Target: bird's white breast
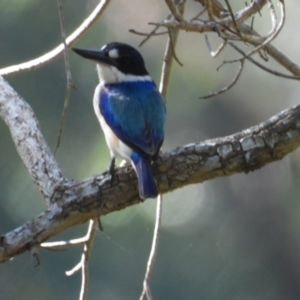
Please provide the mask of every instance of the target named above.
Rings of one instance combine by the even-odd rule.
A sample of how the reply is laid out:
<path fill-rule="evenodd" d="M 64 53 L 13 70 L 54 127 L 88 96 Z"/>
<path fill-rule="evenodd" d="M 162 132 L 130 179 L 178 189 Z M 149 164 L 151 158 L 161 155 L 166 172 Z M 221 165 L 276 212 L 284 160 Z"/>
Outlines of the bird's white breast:
<path fill-rule="evenodd" d="M 94 110 L 99 121 L 105 136 L 106 142 L 108 146 L 110 151 L 111 157 L 119 156 L 129 162 L 132 152 L 132 150 L 117 137 L 106 122 L 100 111 L 99 103 L 100 99 L 99 95 L 100 95 L 101 88 L 103 88 L 103 83 L 100 83 L 96 88 L 95 90 L 93 102 Z"/>

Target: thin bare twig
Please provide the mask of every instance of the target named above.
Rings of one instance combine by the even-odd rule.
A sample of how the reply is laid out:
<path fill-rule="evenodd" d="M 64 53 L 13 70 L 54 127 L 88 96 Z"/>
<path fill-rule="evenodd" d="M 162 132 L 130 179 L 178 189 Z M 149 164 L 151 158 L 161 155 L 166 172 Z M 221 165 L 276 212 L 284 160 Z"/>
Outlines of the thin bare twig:
<path fill-rule="evenodd" d="M 181 66 L 183 66 L 183 65 L 180 61 L 177 55 L 175 50 L 175 46 L 173 42 L 173 36 L 171 30 L 172 29 L 168 29 L 168 30 L 170 45 L 172 52 L 174 58 L 177 63 Z"/>
<path fill-rule="evenodd" d="M 269 8 L 271 16 L 272 22 L 272 29 L 270 33 L 263 43 L 260 44 L 249 52 L 248 54 L 247 52 L 247 56 L 251 56 L 252 55 L 263 48 L 268 44 L 275 39 L 283 27 L 285 20 L 285 7 L 283 2 L 279 1 L 279 5 L 281 13 L 281 19 L 279 24 L 277 28 L 277 19 L 274 8 L 273 3 L 269 0 L 268 0 Z"/>
<path fill-rule="evenodd" d="M 207 99 L 216 96 L 225 92 L 232 88 L 236 83 L 239 79 L 242 73 L 244 67 L 245 59 L 243 59 L 238 62 L 240 62 L 240 66 L 236 75 L 232 81 L 226 86 L 220 90 L 209 94 L 204 96 L 200 97 L 200 99 Z"/>
<path fill-rule="evenodd" d="M 210 0 L 212 4 L 212 9 L 211 13 L 218 18 L 221 19 L 228 16 L 229 15 L 228 10 L 225 9 L 221 3 L 217 0 Z M 195 0 L 200 3 L 205 7 L 206 7 L 207 0 Z"/>
<path fill-rule="evenodd" d="M 267 51 L 263 49 L 262 49 L 258 51 L 258 53 L 261 59 L 267 62 L 269 61 L 269 57 Z"/>
<path fill-rule="evenodd" d="M 279 50 L 271 44 L 270 43 L 265 46 L 265 49 L 270 56 L 277 61 L 280 65 L 286 69 L 294 75 L 300 77 L 300 67 L 289 58 L 285 55 Z M 243 38 L 246 42 L 256 46 L 259 45 L 264 42 L 263 37 L 262 37 L 248 25 L 244 23 L 240 25 L 240 29 L 243 33 Z"/>
<path fill-rule="evenodd" d="M 293 76 L 282 73 L 271 69 L 261 64 L 252 58 L 253 57 L 247 56 L 247 54 L 246 53 L 233 43 L 228 40 L 224 35 L 222 35 L 221 31 L 216 26 L 216 31 L 218 32 L 219 36 L 223 38 L 224 42 L 225 41 L 233 48 L 243 56 L 243 58 L 235 60 L 230 61 L 232 62 L 241 60 L 244 58 L 245 58 L 257 66 L 265 71 L 274 75 L 277 76 L 288 79 L 296 80 L 300 80 L 300 76 Z"/>
<path fill-rule="evenodd" d="M 167 99 L 166 97 L 170 81 L 171 69 L 172 69 L 173 59 L 174 50 L 177 42 L 179 32 L 178 28 L 177 30 L 172 30 L 171 35 L 169 35 L 169 38 L 166 47 L 162 69 L 161 78 L 159 86 L 159 89 L 166 103 Z M 184 3 L 180 5 L 179 6 L 179 10 L 182 15 L 184 14 L 184 10 L 185 6 Z"/>
<path fill-rule="evenodd" d="M 212 4 L 210 0 L 205 0 L 205 5 L 207 9 L 209 20 L 213 20 L 212 21 L 214 20 L 213 8 Z"/>
<path fill-rule="evenodd" d="M 236 22 L 235 19 L 231 6 L 232 5 L 230 5 L 228 0 L 225 0 L 226 4 L 228 9 L 233 22 L 234 27 L 239 37 L 240 35 L 241 37 L 241 34 Z"/>
<path fill-rule="evenodd" d="M 157 30 L 158 30 L 160 26 L 156 26 L 144 39 L 140 42 L 139 47 L 140 47 L 148 41 L 151 37 L 155 35 Z"/>
<path fill-rule="evenodd" d="M 94 220 L 90 220 L 88 230 L 86 237 L 86 243 L 84 244 L 84 248 L 80 262 L 72 269 L 68 271 L 66 271 L 66 275 L 69 276 L 73 275 L 76 272 L 81 269 L 82 271 L 82 279 L 81 284 L 80 295 L 79 300 L 86 300 L 87 298 L 87 291 L 88 287 L 89 275 L 88 264 L 91 253 L 92 247 L 96 233 L 97 229 L 97 223 L 98 225 L 97 219 L 92 219 Z"/>
<path fill-rule="evenodd" d="M 147 37 L 151 34 L 151 36 L 157 36 L 164 35 L 168 33 L 167 31 L 161 32 L 155 33 L 157 32 L 152 33 L 152 34 L 150 33 L 145 33 L 137 31 L 133 29 L 130 29 L 129 32 L 137 35 L 143 36 L 147 36 Z"/>
<path fill-rule="evenodd" d="M 87 241 L 86 236 L 85 237 L 74 239 L 73 239 L 69 241 L 62 241 L 50 242 L 46 242 L 41 244 L 41 247 L 48 250 L 65 250 L 71 247 L 76 247 L 80 245 L 84 245 Z"/>
<path fill-rule="evenodd" d="M 54 60 L 58 58 L 63 54 L 64 48 L 64 44 L 62 43 L 52 50 L 46 53 L 41 56 L 26 62 L 11 66 L 0 69 L 0 75 L 3 76 L 11 75 L 27 71 L 31 71 L 37 69 Z M 66 43 L 68 47 L 72 46 L 75 42 L 83 36 L 92 26 L 102 14 L 105 10 L 110 1 L 111 0 L 102 0 L 97 6 L 94 10 L 83 22 L 70 36 L 66 38 Z"/>
<path fill-rule="evenodd" d="M 205 33 L 205 41 L 211 56 L 214 57 L 218 56 L 225 47 L 227 43 L 225 41 L 221 43 L 217 49 L 218 50 L 213 51 L 208 39 L 208 37 Z"/>
<path fill-rule="evenodd" d="M 253 30 L 255 17 L 253 16 L 252 15 L 251 22 L 251 26 L 250 24 L 251 30 Z"/>
<path fill-rule="evenodd" d="M 146 296 L 148 300 L 152 300 L 152 298 L 151 291 L 149 286 L 150 278 L 153 268 L 154 261 L 155 259 L 158 240 L 161 223 L 162 207 L 162 194 L 159 194 L 158 198 L 157 199 L 156 216 L 155 229 L 154 227 L 153 239 L 151 248 L 150 253 L 147 264 L 147 267 L 143 283 L 143 290 L 139 300 L 143 300 L 145 296 Z"/>
<path fill-rule="evenodd" d="M 134 34 L 146 36 L 145 39 L 144 39 L 140 42 L 139 47 L 140 47 L 144 44 L 153 36 L 161 35 L 164 34 L 168 33 L 168 31 L 160 33 L 156 33 L 156 31 L 161 27 L 159 26 L 155 26 L 153 30 L 149 33 L 142 33 L 137 31 L 133 29 L 131 29 L 128 31 Z M 168 14 L 165 18 L 164 20 L 170 20 L 172 18 L 172 14 Z"/>
<path fill-rule="evenodd" d="M 150 287 L 150 279 L 154 264 L 154 260 L 156 255 L 160 227 L 161 223 L 162 207 L 162 201 L 163 199 L 162 194 L 159 194 L 157 199 L 156 218 L 151 249 L 150 251 L 143 283 L 143 289 L 139 300 L 143 300 L 146 295 L 147 300 L 152 300 L 152 297 Z M 174 30 L 171 32 L 169 32 L 169 37 L 166 48 L 162 69 L 160 85 L 159 89 L 166 103 L 167 92 L 170 80 L 170 77 L 173 60 L 175 57 L 175 47 L 177 42 L 179 30 Z M 185 6 L 185 0 L 178 5 L 180 15 L 183 15 Z"/>
<path fill-rule="evenodd" d="M 63 111 L 60 124 L 57 141 L 56 146 L 54 150 L 54 155 L 55 155 L 60 145 L 63 129 L 66 117 L 69 101 L 70 97 L 71 89 L 76 87 L 75 86 L 72 77 L 69 64 L 68 51 L 67 49 L 66 38 L 65 24 L 64 17 L 62 0 L 57 0 L 61 30 L 63 45 L 64 43 L 64 60 L 67 79 L 67 86 L 65 98 L 64 103 Z"/>
<path fill-rule="evenodd" d="M 63 250 L 67 249 L 71 247 L 83 245 L 84 246 L 82 255 L 79 263 L 75 265 L 72 269 L 66 272 L 67 277 L 72 275 L 81 269 L 82 271 L 82 279 L 81 284 L 80 295 L 79 300 L 87 300 L 87 292 L 89 276 L 88 264 L 94 240 L 98 226 L 98 222 L 96 218 L 92 220 L 90 220 L 87 233 L 84 237 L 76 239 L 71 240 L 67 242 L 65 241 L 52 242 L 42 243 L 41 246 L 42 248 L 50 250 Z"/>
<path fill-rule="evenodd" d="M 178 9 L 173 0 L 165 0 L 166 3 L 168 7 L 175 19 L 176 20 L 180 22 L 183 21 L 183 18 Z M 178 0 L 177 2 L 179 2 Z"/>
<path fill-rule="evenodd" d="M 190 20 L 190 22 L 192 22 L 196 20 L 198 20 L 198 19 L 207 9 L 205 6 L 203 9 Z"/>

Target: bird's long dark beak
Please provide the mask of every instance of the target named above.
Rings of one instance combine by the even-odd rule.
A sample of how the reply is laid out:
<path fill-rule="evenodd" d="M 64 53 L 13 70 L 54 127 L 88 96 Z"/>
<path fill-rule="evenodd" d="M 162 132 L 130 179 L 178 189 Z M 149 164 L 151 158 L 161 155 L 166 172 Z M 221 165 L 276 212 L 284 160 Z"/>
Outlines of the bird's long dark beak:
<path fill-rule="evenodd" d="M 116 65 L 114 60 L 106 55 L 100 50 L 91 50 L 75 48 L 72 48 L 73 51 L 79 55 L 87 59 L 92 60 L 99 63 L 102 63 L 115 66 Z"/>

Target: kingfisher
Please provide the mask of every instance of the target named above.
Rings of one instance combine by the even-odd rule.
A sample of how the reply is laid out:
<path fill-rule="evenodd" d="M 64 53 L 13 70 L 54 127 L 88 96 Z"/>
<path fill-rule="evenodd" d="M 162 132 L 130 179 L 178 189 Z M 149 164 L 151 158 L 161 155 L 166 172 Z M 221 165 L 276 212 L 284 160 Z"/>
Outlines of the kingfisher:
<path fill-rule="evenodd" d="M 157 158 L 164 139 L 164 130 L 166 110 L 163 98 L 154 82 L 150 76 L 146 69 L 144 60 L 140 53 L 133 47 L 127 44 L 116 42 L 105 44 L 100 50 L 91 50 L 72 48 L 76 53 L 85 58 L 96 62 L 99 79 L 100 82 L 95 90 L 93 101 L 94 110 L 102 128 L 110 152 L 111 160 L 109 168 L 109 172 L 113 181 L 116 156 L 118 156 L 131 163 L 136 173 L 138 180 L 138 187 L 140 198 L 144 199 L 157 197 L 158 193 L 158 188 L 152 173 L 151 164 Z"/>

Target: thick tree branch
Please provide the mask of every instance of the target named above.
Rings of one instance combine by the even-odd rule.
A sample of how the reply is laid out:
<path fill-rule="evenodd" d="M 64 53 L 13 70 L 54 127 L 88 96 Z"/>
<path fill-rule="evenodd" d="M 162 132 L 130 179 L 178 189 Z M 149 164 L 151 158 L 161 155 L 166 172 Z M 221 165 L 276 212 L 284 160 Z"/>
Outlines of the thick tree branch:
<path fill-rule="evenodd" d="M 57 187 L 67 183 L 63 176 L 61 171 L 46 142 L 40 130 L 39 124 L 31 108 L 10 86 L 0 75 L 0 117 L 5 121 L 11 132 L 12 138 L 19 154 L 34 181 L 37 185 L 42 193 L 48 205 L 50 204 L 51 196 Z"/>
<path fill-rule="evenodd" d="M 260 168 L 269 163 L 280 159 L 300 146 L 300 105 L 282 112 L 259 125 L 229 136 L 198 143 L 192 143 L 162 154 L 153 168 L 161 193 L 166 193 L 183 186 L 237 173 L 253 171 Z M 137 179 L 130 165 L 116 170 L 115 183 L 111 187 L 109 174 L 105 173 L 68 186 L 57 188 L 52 198 L 52 205 L 43 213 L 16 229 L 0 237 L 0 262 L 7 261 L 12 257 L 36 246 L 70 227 L 87 221 L 94 218 L 98 215 L 105 215 L 143 201 L 138 197 L 137 184 Z M 30 148 L 32 140 L 30 134 L 25 137 L 21 134 L 18 141 L 18 135 L 14 137 L 15 143 L 22 142 L 24 148 Z M 0 109 L 3 109 L 3 98 L 8 97 L 1 92 Z M 46 164 L 52 163 L 56 166 L 52 156 L 48 156 Z M 29 125 L 17 122 L 11 126 Z M 49 175 L 45 173 L 42 177 L 47 179 Z M 44 144 L 44 140 L 40 138 L 39 141 Z M 18 120 L 19 114 L 14 118 Z M 38 151 L 35 155 L 40 155 Z"/>
<path fill-rule="evenodd" d="M 4 262 L 26 250 L 37 249 L 42 242 L 73 226 L 143 201 L 138 196 L 137 187 L 137 179 L 130 165 L 117 169 L 114 184 L 110 184 L 110 175 L 106 173 L 78 182 L 74 182 L 64 177 L 58 165 L 40 131 L 38 123 L 30 106 L 18 96 L 8 84 L 0 76 L 0 115 L 9 127 L 16 147 L 33 180 L 39 187 L 48 205 L 48 210 L 16 229 L 0 237 L 0 262 Z M 153 166 L 154 174 L 158 182 L 160 193 L 166 193 L 175 189 L 195 183 L 199 183 L 215 178 L 258 169 L 269 163 L 280 159 L 300 146 L 300 106 L 296 106 L 277 115 L 259 125 L 230 136 L 187 145 L 162 154 Z M 233 18 L 228 13 L 219 21 L 209 21 L 203 24 L 189 23 L 182 18 L 180 22 L 174 21 L 166 21 L 158 26 L 165 26 L 169 29 L 183 29 L 189 31 L 215 31 L 217 26 L 223 33 L 230 27 L 238 26 L 244 40 L 257 46 L 264 42 L 265 38 L 259 36 L 242 22 L 259 10 L 267 2 L 258 0 L 252 2 L 244 9 L 236 13 Z M 269 44 L 263 47 L 280 62 L 280 53 Z M 292 72 L 299 73 L 299 68 L 286 59 L 283 65 Z M 107 0 L 100 3 L 108 3 Z"/>

